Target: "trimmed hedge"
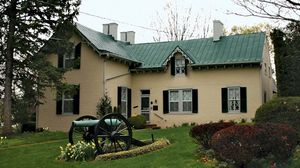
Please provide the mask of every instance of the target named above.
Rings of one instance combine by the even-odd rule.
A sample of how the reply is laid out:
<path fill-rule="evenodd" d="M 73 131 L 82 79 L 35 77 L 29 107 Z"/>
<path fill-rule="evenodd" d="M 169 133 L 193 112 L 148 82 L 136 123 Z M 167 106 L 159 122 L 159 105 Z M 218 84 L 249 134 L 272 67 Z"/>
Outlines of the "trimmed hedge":
<path fill-rule="evenodd" d="M 300 97 L 280 97 L 272 100 L 262 105 L 262 106 L 258 108 L 256 112 L 254 121 L 257 123 L 264 123 L 268 122 L 277 123 L 283 123 L 288 124 L 293 127 L 297 131 L 299 136 L 300 136 Z"/>
<path fill-rule="evenodd" d="M 165 139 L 160 139 L 151 144 L 136 148 L 126 151 L 122 151 L 114 153 L 110 153 L 98 155 L 95 160 L 112 160 L 124 158 L 132 157 L 140 155 L 154 151 L 165 147 L 169 145 L 171 145 L 170 144 L 169 140 Z"/>
<path fill-rule="evenodd" d="M 272 155 L 278 160 L 282 161 L 286 161 L 293 153 L 297 144 L 297 135 L 295 130 L 291 127 L 285 124 L 262 124 L 258 125 L 236 125 L 219 131 L 213 135 L 212 140 L 212 147 L 219 158 L 228 162 L 232 162 L 239 167 L 244 167 L 255 158 L 259 159 L 268 156 Z"/>
<path fill-rule="evenodd" d="M 135 116 L 128 118 L 129 123 L 134 127 L 132 128 L 138 129 L 142 129 L 146 127 L 146 120 L 144 116 L 142 115 L 139 115 Z"/>
<path fill-rule="evenodd" d="M 197 143 L 201 145 L 205 148 L 207 149 L 211 148 L 211 140 L 213 135 L 218 131 L 223 129 L 234 125 L 234 123 L 232 122 L 220 122 L 216 123 L 210 123 L 198 125 L 191 128 L 190 133 L 189 133 L 191 137 L 195 139 Z"/>

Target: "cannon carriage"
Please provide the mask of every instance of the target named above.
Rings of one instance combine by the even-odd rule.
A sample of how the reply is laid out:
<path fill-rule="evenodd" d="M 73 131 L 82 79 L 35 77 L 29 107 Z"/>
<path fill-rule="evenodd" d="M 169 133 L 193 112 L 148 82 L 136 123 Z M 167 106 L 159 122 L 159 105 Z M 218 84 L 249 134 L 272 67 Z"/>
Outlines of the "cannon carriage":
<path fill-rule="evenodd" d="M 115 113 L 111 113 L 104 116 L 99 120 L 93 116 L 84 116 L 80 117 L 72 122 L 69 132 L 69 143 L 73 144 L 77 142 L 82 140 L 86 142 L 94 142 L 96 149 L 96 154 L 101 154 L 122 151 L 130 149 L 131 145 L 140 146 L 146 145 L 145 143 L 136 139 L 132 138 L 132 128 L 130 124 L 126 118 L 120 114 Z"/>

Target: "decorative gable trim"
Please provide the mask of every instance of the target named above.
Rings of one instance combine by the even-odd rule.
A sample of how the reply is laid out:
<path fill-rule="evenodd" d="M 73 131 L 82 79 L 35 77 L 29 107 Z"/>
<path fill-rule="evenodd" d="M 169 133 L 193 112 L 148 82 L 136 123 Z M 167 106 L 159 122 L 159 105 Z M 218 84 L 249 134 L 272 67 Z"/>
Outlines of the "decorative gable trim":
<path fill-rule="evenodd" d="M 178 52 L 182 54 L 184 58 L 188 60 L 189 62 L 189 63 L 193 64 L 195 63 L 192 59 L 190 55 L 186 53 L 183 49 L 178 46 L 176 46 L 174 50 L 172 52 L 163 63 L 163 66 L 166 66 L 167 64 L 171 59 L 174 55 L 174 54 Z"/>

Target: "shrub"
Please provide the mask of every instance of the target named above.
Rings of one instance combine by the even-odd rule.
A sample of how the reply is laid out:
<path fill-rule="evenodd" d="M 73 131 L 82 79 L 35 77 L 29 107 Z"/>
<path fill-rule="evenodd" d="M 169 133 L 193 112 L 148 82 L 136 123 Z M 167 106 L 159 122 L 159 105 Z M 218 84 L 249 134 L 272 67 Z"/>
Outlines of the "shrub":
<path fill-rule="evenodd" d="M 255 117 L 255 122 L 258 123 L 264 123 L 268 122 L 277 123 L 283 123 L 288 124 L 294 128 L 298 133 L 299 136 L 300 134 L 300 97 L 280 97 L 272 100 L 262 105 L 261 107 L 257 109 Z"/>
<path fill-rule="evenodd" d="M 112 112 L 111 99 L 106 93 L 104 96 L 100 98 L 99 102 L 98 102 L 96 107 L 97 111 L 97 115 L 101 117 L 107 114 Z"/>
<path fill-rule="evenodd" d="M 256 126 L 244 125 L 236 125 L 228 128 L 226 128 L 215 133 L 212 138 L 212 147 L 215 151 L 217 156 L 221 159 L 229 162 L 233 162 L 237 166 L 242 167 L 249 163 L 255 157 L 257 153 L 260 153 L 260 144 L 258 139 L 257 138 L 258 135 L 261 134 L 262 130 L 257 128 Z"/>
<path fill-rule="evenodd" d="M 217 123 L 211 123 L 194 126 L 190 131 L 190 136 L 194 138 L 197 142 L 198 143 L 204 147 L 205 149 L 211 148 L 211 139 L 213 135 L 214 134 L 218 131 L 220 130 L 234 125 L 234 123 L 230 122 L 219 122 Z"/>
<path fill-rule="evenodd" d="M 128 118 L 129 123 L 134 127 L 132 128 L 138 129 L 142 129 L 146 127 L 146 120 L 144 116 L 142 115 L 139 115 L 135 116 Z"/>
<path fill-rule="evenodd" d="M 73 145 L 72 146 L 69 142 L 65 148 L 61 147 L 60 146 L 61 152 L 61 153 L 59 157 L 58 158 L 59 160 L 72 161 L 70 160 L 79 161 L 93 160 L 95 155 L 95 144 L 93 143 L 86 143 L 82 141 L 80 141 Z"/>
<path fill-rule="evenodd" d="M 296 139 L 297 135 L 295 130 L 287 125 L 283 124 L 261 124 L 257 125 L 236 125 L 219 131 L 214 134 L 212 138 L 212 147 L 215 151 L 216 155 L 221 159 L 230 162 L 234 163 L 237 167 L 242 167 L 246 166 L 249 162 L 256 158 L 256 159 L 265 158 L 268 156 L 274 156 L 276 160 L 282 161 L 286 161 L 292 154 L 297 144 Z"/>
<path fill-rule="evenodd" d="M 114 153 L 110 153 L 99 155 L 96 158 L 96 160 L 113 160 L 117 159 L 124 158 L 132 157 L 147 153 L 163 148 L 169 145 L 171 143 L 166 139 L 159 139 L 153 143 L 145 146 L 136 148 L 126 151 L 122 151 Z"/>
<path fill-rule="evenodd" d="M 259 124 L 256 126 L 263 130 L 263 135 L 259 137 L 261 138 L 260 143 L 263 150 L 262 156 L 266 157 L 266 156 L 271 154 L 272 155 L 276 158 L 276 160 L 282 161 L 286 161 L 287 159 L 291 157 L 297 145 L 297 132 L 293 128 L 286 124 L 277 124 L 267 123 L 265 124 Z"/>

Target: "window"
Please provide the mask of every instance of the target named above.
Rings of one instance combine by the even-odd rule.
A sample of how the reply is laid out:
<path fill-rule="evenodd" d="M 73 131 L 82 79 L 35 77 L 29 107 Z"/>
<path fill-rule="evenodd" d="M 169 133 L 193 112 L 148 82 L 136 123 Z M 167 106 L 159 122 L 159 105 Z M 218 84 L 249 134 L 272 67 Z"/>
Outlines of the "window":
<path fill-rule="evenodd" d="M 239 87 L 235 87 L 233 88 L 228 88 L 228 111 L 231 112 L 240 112 L 240 89 Z"/>
<path fill-rule="evenodd" d="M 74 85 L 74 90 L 67 91 L 63 92 L 58 92 L 57 95 L 58 95 L 56 105 L 56 114 L 60 115 L 63 114 L 79 114 L 79 100 L 80 96 L 79 95 L 80 89 L 79 85 Z"/>
<path fill-rule="evenodd" d="M 179 58 L 181 59 L 175 59 L 175 74 L 184 74 L 185 72 L 185 59 Z"/>
<path fill-rule="evenodd" d="M 132 106 L 131 99 L 131 89 L 126 87 L 118 87 L 117 94 L 117 103 L 120 110 L 120 112 L 123 116 L 127 118 L 131 117 L 131 109 L 132 111 L 131 106 Z"/>
<path fill-rule="evenodd" d="M 74 53 L 75 49 L 72 50 L 74 51 L 70 54 L 65 54 L 63 60 L 64 58 L 63 67 L 64 68 L 72 68 L 74 63 L 75 57 L 75 51 Z"/>
<path fill-rule="evenodd" d="M 80 64 L 81 48 L 81 43 L 78 43 L 77 45 L 73 47 L 73 49 L 71 53 L 58 53 L 58 68 L 62 68 L 67 69 L 69 68 L 80 69 Z"/>
<path fill-rule="evenodd" d="M 63 93 L 62 96 L 62 113 L 65 114 L 73 114 L 73 106 L 74 108 L 73 102 L 74 104 L 74 99 L 72 95 L 67 93 Z"/>
<path fill-rule="evenodd" d="M 226 88 L 222 88 L 221 90 L 222 98 L 222 111 L 223 113 L 234 112 L 240 112 L 244 113 L 247 112 L 247 91 L 246 87 L 230 87 Z"/>
<path fill-rule="evenodd" d="M 173 56 L 171 59 L 170 66 L 171 64 L 171 75 L 176 76 L 174 75 L 179 75 L 183 74 L 187 75 L 187 66 L 189 62 L 188 60 L 183 57 L 177 57 Z"/>
<path fill-rule="evenodd" d="M 121 114 L 126 117 L 127 117 L 127 88 L 123 87 L 122 86 L 121 93 Z"/>
<path fill-rule="evenodd" d="M 189 89 L 181 89 L 177 90 L 168 90 L 168 91 L 164 93 L 164 98 L 167 94 L 168 97 L 167 102 L 164 102 L 165 105 L 163 106 L 168 106 L 168 108 L 164 107 L 165 108 L 164 111 L 167 109 L 166 113 L 171 112 L 192 112 L 196 113 L 196 112 L 198 109 L 197 105 L 198 101 L 197 95 L 198 93 L 196 89 L 195 90 Z M 194 100 L 194 104 L 193 103 Z"/>

